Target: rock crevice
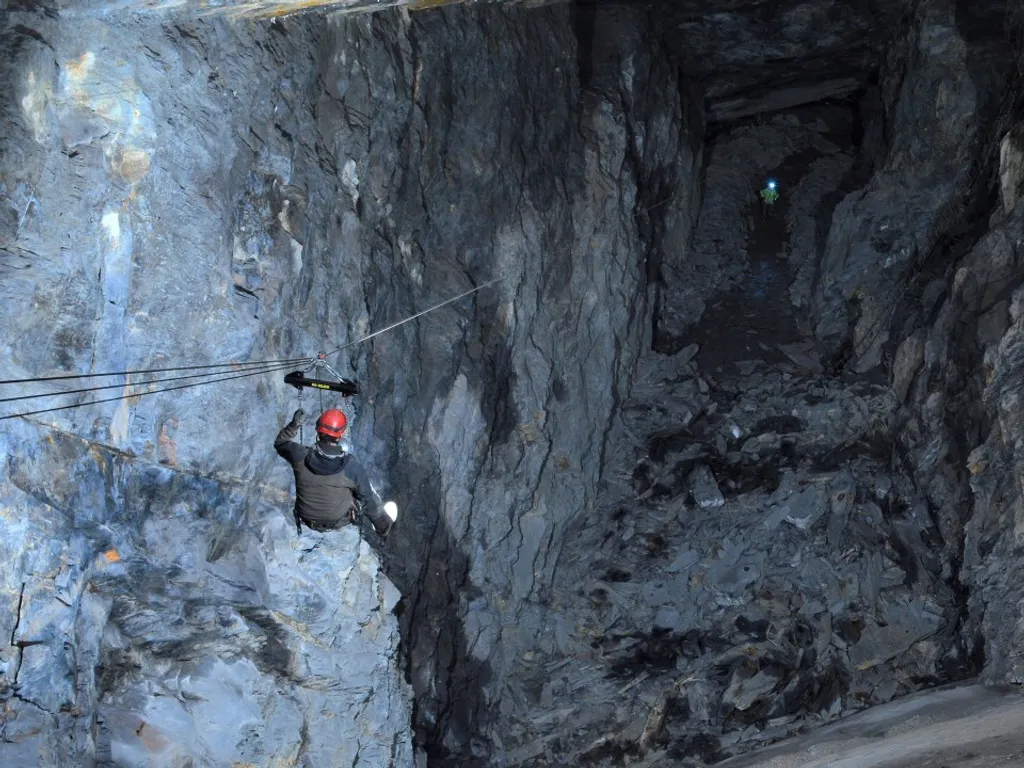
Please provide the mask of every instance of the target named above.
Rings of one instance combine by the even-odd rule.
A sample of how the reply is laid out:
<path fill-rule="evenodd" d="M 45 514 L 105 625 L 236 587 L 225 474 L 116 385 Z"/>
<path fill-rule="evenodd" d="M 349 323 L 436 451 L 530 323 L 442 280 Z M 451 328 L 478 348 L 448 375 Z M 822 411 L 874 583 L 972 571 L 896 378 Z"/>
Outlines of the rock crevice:
<path fill-rule="evenodd" d="M 794 1 L 779 14 L 762 3 L 678 3 L 665 17 L 638 7 L 488 4 L 239 22 L 226 14 L 110 13 L 17 5 L 4 17 L 0 242 L 1 358 L 11 378 L 250 360 L 283 361 L 250 376 L 149 395 L 144 374 L 118 378 L 110 391 L 29 401 L 83 406 L 0 422 L 3 577 L 0 761 L 14 765 L 522 765 L 707 764 L 922 689 L 980 674 L 987 683 L 1020 683 L 1017 551 L 1023 522 L 1018 476 L 1022 212 L 1018 19 L 996 3 L 962 8 L 941 0 L 876 7 Z M 351 419 L 347 440 L 403 517 L 385 543 L 364 528 L 294 535 L 289 475 L 270 443 L 298 403 L 282 374 L 321 349 L 363 388 L 352 400 L 303 399 L 306 410 L 340 404 Z M 493 284 L 362 343 L 356 341 L 492 280 Z M 763 208 L 756 195 L 769 177 L 779 182 L 780 202 Z M 40 383 L 15 382 L 3 394 L 32 395 Z"/>

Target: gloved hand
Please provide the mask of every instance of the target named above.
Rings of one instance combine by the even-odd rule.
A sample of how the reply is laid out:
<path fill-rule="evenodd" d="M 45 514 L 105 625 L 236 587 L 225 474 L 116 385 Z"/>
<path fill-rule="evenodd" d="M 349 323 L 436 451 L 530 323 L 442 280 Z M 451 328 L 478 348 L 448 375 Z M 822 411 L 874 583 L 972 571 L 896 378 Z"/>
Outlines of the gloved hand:
<path fill-rule="evenodd" d="M 381 529 L 374 526 L 377 534 L 382 538 L 386 538 L 390 534 L 394 527 L 398 512 L 396 502 L 389 501 L 384 503 L 382 508 L 389 520 L 385 528 Z"/>
<path fill-rule="evenodd" d="M 300 408 L 295 411 L 293 415 L 291 420 L 290 425 L 294 427 L 301 427 L 305 421 L 306 414 L 304 410 Z"/>

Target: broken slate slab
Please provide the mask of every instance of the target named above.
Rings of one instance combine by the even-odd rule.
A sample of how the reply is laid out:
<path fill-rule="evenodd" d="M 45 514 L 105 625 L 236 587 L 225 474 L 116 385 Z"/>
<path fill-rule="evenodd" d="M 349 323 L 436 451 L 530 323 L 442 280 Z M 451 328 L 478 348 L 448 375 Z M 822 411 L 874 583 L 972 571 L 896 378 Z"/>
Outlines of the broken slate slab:
<path fill-rule="evenodd" d="M 739 673 L 734 674 L 729 686 L 724 693 L 722 703 L 741 711 L 747 710 L 757 701 L 770 694 L 775 689 L 779 682 L 779 676 L 770 670 L 761 670 L 749 678 L 745 678 Z"/>
<path fill-rule="evenodd" d="M 770 523 L 773 527 L 783 520 L 802 531 L 807 531 L 822 518 L 826 510 L 826 503 L 823 490 L 818 484 L 812 484 L 792 495 L 783 502 L 779 504 L 777 509 L 770 517 Z"/>
<path fill-rule="evenodd" d="M 711 470 L 705 465 L 700 465 L 690 474 L 689 483 L 694 499 L 698 506 L 702 508 L 718 508 L 724 505 L 725 499 Z"/>
<path fill-rule="evenodd" d="M 722 541 L 722 548 L 718 553 L 717 559 L 712 563 L 707 572 L 708 579 L 715 587 L 728 594 L 735 595 L 740 593 L 760 578 L 764 568 L 765 555 L 763 552 L 749 551 L 742 545 L 736 545 L 728 538 Z"/>
<path fill-rule="evenodd" d="M 662 607 L 655 616 L 653 623 L 653 627 L 654 631 L 668 631 L 678 633 L 686 630 L 691 626 L 679 611 L 668 607 Z"/>
<path fill-rule="evenodd" d="M 945 623 L 943 618 L 935 608 L 921 598 L 916 597 L 889 604 L 884 610 L 884 623 L 871 622 L 862 632 L 859 640 L 849 651 L 850 660 L 856 669 L 865 670 L 884 663 L 910 649 L 914 644 L 939 631 Z"/>
<path fill-rule="evenodd" d="M 856 481 L 852 473 L 847 470 L 842 470 L 832 481 L 829 485 L 829 515 L 827 525 L 827 539 L 830 546 L 837 547 L 841 537 L 846 528 L 855 499 L 856 489 Z"/>
<path fill-rule="evenodd" d="M 675 559 L 664 569 L 669 572 L 676 572 L 688 570 L 698 563 L 700 559 L 700 554 L 696 551 L 691 549 L 687 549 L 679 552 Z"/>

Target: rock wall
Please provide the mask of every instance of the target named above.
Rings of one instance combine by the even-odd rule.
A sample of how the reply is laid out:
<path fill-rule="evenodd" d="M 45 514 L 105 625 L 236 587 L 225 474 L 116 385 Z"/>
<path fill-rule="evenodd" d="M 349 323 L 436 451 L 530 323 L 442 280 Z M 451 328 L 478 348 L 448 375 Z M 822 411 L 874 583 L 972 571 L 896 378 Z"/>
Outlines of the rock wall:
<path fill-rule="evenodd" d="M 589 514 L 606 456 L 619 448 L 608 440 L 612 417 L 629 387 L 639 353 L 650 344 L 651 313 L 647 273 L 660 248 L 682 247 L 673 238 L 691 194 L 693 151 L 675 85 L 676 73 L 661 52 L 647 48 L 645 16 L 620 12 L 599 21 L 591 49 L 592 82 L 580 93 L 574 38 L 566 8 L 525 14 L 497 11 L 416 16 L 407 37 L 411 103 L 394 100 L 405 122 L 382 115 L 374 128 L 366 174 L 391 195 L 365 201 L 362 235 L 400 316 L 467 287 L 466 277 L 510 276 L 497 292 L 477 294 L 477 323 L 441 312 L 374 345 L 374 370 L 380 370 L 374 424 L 380 438 L 396 437 L 394 472 L 405 476 L 409 523 L 396 533 L 390 572 L 410 599 L 403 617 L 420 733 L 436 758 L 460 765 L 520 747 L 519 733 L 506 730 L 515 707 L 507 688 L 524 657 L 565 645 L 556 628 L 562 608 L 550 599 L 572 520 Z M 351 65 L 337 59 L 339 90 Z"/>
<path fill-rule="evenodd" d="M 961 591 L 963 604 L 958 628 L 963 656 L 970 654 L 985 683 L 1018 685 L 1023 678 L 1016 648 L 1020 634 L 1020 590 L 1007 575 L 1017 567 L 1021 504 L 1015 445 L 1020 415 L 1015 393 L 1020 374 L 1018 354 L 1020 288 L 1024 277 L 1019 261 L 1024 224 L 1019 198 L 1022 176 L 1015 158 L 1024 104 L 1019 78 L 1024 66 L 1021 43 L 1024 20 L 1017 11 L 1000 18 L 1002 34 L 988 41 L 989 59 L 1000 62 L 993 70 L 1007 77 L 1007 85 L 993 94 L 984 150 L 977 162 L 985 181 L 972 209 L 968 207 L 955 235 L 942 243 L 941 260 L 910 283 L 910 318 L 904 320 L 904 335 L 894 355 L 893 378 L 897 392 L 904 398 L 901 461 L 928 498 L 929 511 L 940 534 L 935 547 L 943 553 L 943 577 Z M 973 27 L 960 20 L 965 39 L 979 45 L 977 21 Z M 975 81 L 985 82 L 974 69 Z"/>
<path fill-rule="evenodd" d="M 652 764 L 667 758 L 702 764 L 777 738 L 799 723 L 821 722 L 929 686 L 981 673 L 988 683 L 1018 682 L 1018 598 L 1012 581 L 1016 500 L 1014 357 L 1019 226 L 1015 122 L 1020 120 L 1019 41 L 1010 15 L 992 5 L 966 12 L 947 3 L 925 2 L 906 18 L 877 81 L 859 103 L 860 146 L 822 153 L 824 135 L 804 116 L 823 106 L 717 131 L 706 160 L 705 193 L 691 251 L 676 267 L 655 325 L 669 358 L 650 359 L 624 410 L 623 435 L 634 440 L 638 462 L 623 467 L 608 502 L 613 527 L 602 541 L 581 540 L 597 557 L 599 576 L 577 586 L 591 597 L 592 611 L 576 606 L 594 633 L 594 660 L 561 668 L 546 692 L 586 688 L 608 707 L 603 735 L 569 706 L 558 712 L 589 737 L 574 744 L 585 764 L 612 764 L 628 754 Z M 781 212 L 757 213 L 755 191 L 768 174 L 783 176 Z M 621 675 L 621 687 L 604 687 L 608 669 Z M 772 601 L 791 600 L 777 615 Z"/>
<path fill-rule="evenodd" d="M 1020 182 L 1012 147 L 1022 110 L 1020 17 L 998 3 L 966 10 L 937 2 L 921 4 L 910 23 L 907 49 L 893 49 L 881 82 L 887 152 L 876 175 L 863 190 L 847 197 L 835 210 L 813 304 L 819 337 L 836 370 L 867 371 L 882 363 L 900 403 L 895 434 L 894 472 L 908 479 L 924 503 L 916 513 L 931 529 L 930 581 L 943 583 L 957 595 L 956 639 L 943 662 L 944 669 L 983 672 L 989 682 L 1016 682 L 1020 676 L 1011 651 L 1019 608 L 1015 588 L 998 575 L 1010 568 L 1017 492 L 1013 490 L 1013 452 L 1006 441 L 1016 417 L 1005 382 L 1018 376 L 1013 354 L 1014 292 L 1022 280 L 1015 261 L 1021 230 L 1016 194 Z"/>
<path fill-rule="evenodd" d="M 913 455 L 921 465 L 930 459 L 948 468 L 930 484 L 937 507 L 955 520 L 963 520 L 963 532 L 950 543 L 963 549 L 956 562 L 963 565 L 960 577 L 969 595 L 963 633 L 969 638 L 984 638 L 985 682 L 1020 684 L 1024 679 L 1024 670 L 1018 649 L 1021 635 L 1021 601 L 1019 584 L 1010 576 L 1018 561 L 1024 511 L 1020 485 L 1018 437 L 1021 417 L 1019 402 L 1021 287 L 1024 277 L 1020 264 L 1024 239 L 1024 210 L 1018 203 L 1009 216 L 984 237 L 956 269 L 948 297 L 924 340 L 926 353 L 914 378 L 915 394 L 924 405 L 915 436 L 938 422 L 945 428 L 931 431 L 927 454 L 921 447 Z M 955 377 L 938 372 L 952 361 L 972 362 L 973 366 Z M 926 396 L 922 386 L 928 380 L 940 383 Z M 918 340 L 903 342 L 909 356 Z M 943 420 L 938 408 L 951 412 Z M 960 415 L 959 425 L 949 416 Z"/>
<path fill-rule="evenodd" d="M 564 640 L 551 651 L 539 648 L 521 663 L 503 736 L 527 733 L 505 757 L 528 766 L 559 760 L 576 765 L 707 764 L 964 673 L 962 667 L 942 664 L 956 646 L 957 596 L 951 587 L 932 577 L 934 531 L 921 494 L 902 471 L 893 472 L 890 447 L 900 404 L 887 386 L 867 380 L 829 378 L 818 358 L 808 309 L 831 208 L 858 178 L 858 103 L 813 106 L 716 132 L 704 160 L 707 180 L 691 249 L 671 267 L 655 329 L 675 344 L 670 354 L 646 353 L 612 430 L 618 450 L 608 456 L 593 511 L 573 527 L 552 593 L 562 612 L 552 628 Z M 755 193 L 769 176 L 778 179 L 782 197 L 772 210 L 759 207 Z"/>
<path fill-rule="evenodd" d="M 781 261 L 787 265 L 777 279 L 784 293 L 791 290 L 795 306 L 807 305 L 818 260 L 820 220 L 826 216 L 827 200 L 838 195 L 853 167 L 859 149 L 852 142 L 856 103 L 833 109 L 811 107 L 729 129 L 723 129 L 709 136 L 701 173 L 703 193 L 694 207 L 700 216 L 691 214 L 691 228 L 681 246 L 668 251 L 660 269 L 662 289 L 655 319 L 654 348 L 663 353 L 674 354 L 695 341 L 694 327 L 707 316 L 708 306 L 745 279 L 758 257 L 753 253 L 761 247 L 751 236 L 752 231 L 785 241 L 764 244 L 773 255 L 777 245 L 787 250 Z M 775 179 L 784 197 L 776 219 L 783 231 L 775 232 L 761 226 L 764 220 L 757 195 L 768 179 Z M 784 314 L 791 312 L 786 301 L 780 310 Z M 793 282 L 792 290 L 781 282 Z M 794 274 L 792 280 L 787 279 L 790 269 Z"/>
<path fill-rule="evenodd" d="M 895 308 L 905 304 L 907 284 L 927 281 L 943 268 L 943 254 L 972 228 L 972 222 L 985 208 L 994 149 L 1009 124 L 1015 89 L 1010 62 L 1013 56 L 998 4 L 976 7 L 970 14 L 948 2 L 922 2 L 906 21 L 906 38 L 891 48 L 880 77 L 886 151 L 869 183 L 837 205 L 820 265 L 814 300 L 815 331 L 832 360 L 841 367 L 852 361 L 856 370 L 864 372 L 880 364 L 892 332 L 900 336 L 907 318 Z"/>
<path fill-rule="evenodd" d="M 270 443 L 295 402 L 276 373 L 3 422 L 4 615 L 2 763 L 13 765 L 170 765 L 195 764 L 412 765 L 411 691 L 398 666 L 397 590 L 382 572 L 377 554 L 354 530 L 296 538 L 288 513 L 290 479 Z M 330 230 L 345 175 L 317 130 L 316 115 L 323 23 L 239 24 L 179 18 L 62 19 L 43 8 L 15 10 L 6 17 L 3 163 L 3 367 L 10 377 L 299 357 L 368 325 L 358 254 L 346 251 Z M 103 392 L 6 404 L 9 412 L 139 392 L 119 378 Z M 64 382 L 6 387 L 4 396 L 52 391 Z"/>
<path fill-rule="evenodd" d="M 555 642 L 548 597 L 570 520 L 589 509 L 606 452 L 610 423 L 650 335 L 649 261 L 683 215 L 695 153 L 668 59 L 646 45 L 646 19 L 629 13 L 593 41 L 594 86 L 582 94 L 568 8 L 534 11 L 472 10 L 232 24 L 215 18 L 77 16 L 74 25 L 45 8 L 12 13 L 5 116 L 15 127 L 3 143 L 5 369 L 24 377 L 61 371 L 133 370 L 236 359 L 284 360 L 343 344 L 496 276 L 502 284 L 333 358 L 339 370 L 359 376 L 366 394 L 349 404 L 352 443 L 405 513 L 381 560 L 354 532 L 294 539 L 288 518 L 290 479 L 269 443 L 296 403 L 276 373 L 4 422 L 9 562 L 5 586 L 14 645 L 6 654 L 5 760 L 151 765 L 198 761 L 412 764 L 409 723 L 435 758 L 463 765 L 501 749 L 499 731 L 486 729 L 516 659 Z M 393 609 L 399 593 L 410 689 L 401 677 Z"/>
<path fill-rule="evenodd" d="M 63 432 L 26 425 L 4 435 L 5 557 L 12 566 L 4 576 L 5 626 L 12 644 L 4 654 L 3 760 L 12 765 L 180 765 L 191 760 L 203 764 L 413 764 L 408 728 L 411 694 L 389 661 L 398 643 L 398 625 L 391 611 L 400 595 L 380 572 L 377 557 L 352 528 L 332 539 L 308 534 L 300 547 L 281 511 L 288 499 L 279 489 L 252 482 L 230 482 L 141 460 L 116 448 Z"/>
<path fill-rule="evenodd" d="M 183 762 L 332 765 L 432 765 L 602 763 L 633 759 L 714 760 L 825 720 L 983 669 L 990 682 L 1020 681 L 1017 593 L 1012 577 L 1021 512 L 1016 467 L 1021 205 L 1017 132 L 997 147 L 1019 116 L 1015 38 L 988 35 L 1000 9 L 919 2 L 866 98 L 718 130 L 704 151 L 703 111 L 644 11 L 594 7 L 583 24 L 570 8 L 475 8 L 236 22 L 221 17 L 76 15 L 18 3 L 3 20 L 0 252 L 1 359 L 11 378 L 249 360 L 283 361 L 276 372 L 0 422 L 5 571 L 0 759 L 13 764 L 177 765 Z M 351 442 L 404 517 L 385 545 L 366 530 L 296 537 L 289 521 L 290 477 L 269 443 L 298 402 L 280 379 L 295 358 L 345 345 L 489 280 L 496 285 L 331 357 L 336 368 L 361 380 L 365 392 L 348 403 Z M 755 211 L 757 187 L 770 172 L 782 180 L 783 204 L 774 212 Z M 69 395 L 73 403 L 138 392 L 119 378 L 102 393 Z M 6 385 L 4 397 L 50 391 L 52 384 Z M 67 401 L 9 401 L 10 412 Z"/>

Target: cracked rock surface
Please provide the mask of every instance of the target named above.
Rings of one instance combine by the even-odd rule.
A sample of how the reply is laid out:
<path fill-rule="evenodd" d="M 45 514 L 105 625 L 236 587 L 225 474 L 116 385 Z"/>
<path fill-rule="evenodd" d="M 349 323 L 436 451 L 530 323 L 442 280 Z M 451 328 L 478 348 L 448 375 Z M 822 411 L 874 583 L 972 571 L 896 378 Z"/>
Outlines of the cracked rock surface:
<path fill-rule="evenodd" d="M 336 537 L 308 533 L 299 547 L 291 539 L 289 521 L 278 513 L 285 499 L 278 489 L 225 481 L 142 461 L 110 446 L 25 425 L 4 435 L 5 558 L 17 568 L 6 571 L 2 588 L 8 605 L 2 632 L 12 640 L 4 655 L 3 761 L 11 765 L 67 765 L 89 760 L 105 766 L 264 763 L 270 759 L 334 765 L 412 761 L 408 732 L 391 724 L 409 719 L 411 696 L 389 660 L 397 643 L 398 625 L 391 613 L 399 594 L 380 572 L 376 556 L 351 527 Z M 338 738 L 321 724 L 326 715 L 346 721 L 348 738 Z"/>
<path fill-rule="evenodd" d="M 685 108 L 645 86 L 675 76 L 662 51 L 648 50 L 645 18 L 627 13 L 595 39 L 595 55 L 606 60 L 604 91 L 579 92 L 569 11 L 556 8 L 529 13 L 497 11 L 298 20 L 257 26 L 185 17 L 91 18 L 72 26 L 43 9 L 17 11 L 5 110 L 16 130 L 5 138 L 5 183 L 4 320 L 10 330 L 5 365 L 20 376 L 66 370 L 120 370 L 229 359 L 280 359 L 356 338 L 502 273 L 508 278 L 499 288 L 345 353 L 337 366 L 360 377 L 367 395 L 348 404 L 351 442 L 406 514 L 384 551 L 369 552 L 354 534 L 295 539 L 288 524 L 290 479 L 268 445 L 295 403 L 276 375 L 39 416 L 7 447 L 8 507 L 17 508 L 26 493 L 62 510 L 77 504 L 51 488 L 64 467 L 46 448 L 49 424 L 70 434 L 67 459 L 95 484 L 108 482 L 89 456 L 110 450 L 122 463 L 131 498 L 98 496 L 87 504 L 107 537 L 82 541 L 75 561 L 133 563 L 130 577 L 98 580 L 96 591 L 115 607 L 83 613 L 80 597 L 65 606 L 90 634 L 69 640 L 64 663 L 34 650 L 11 666 L 9 689 L 49 690 L 54 679 L 90 681 L 53 701 L 81 723 L 83 739 L 71 744 L 55 719 L 9 742 L 45 763 L 54 753 L 126 766 L 153 760 L 285 759 L 341 765 L 381 758 L 411 765 L 413 747 L 461 765 L 494 752 L 483 714 L 499 705 L 511 660 L 531 648 L 566 526 L 593 494 L 613 415 L 650 331 L 643 240 L 658 238 L 668 218 L 639 215 L 688 182 L 698 137 L 680 133 Z M 211 745 L 192 736 L 228 691 L 240 692 L 248 707 Z M 35 586 L 36 565 L 27 563 L 10 573 L 12 616 L 24 583 Z M 292 705 L 300 690 L 316 685 L 327 698 Z M 402 654 L 390 612 L 401 594 Z M 197 482 L 157 492 L 179 471 Z M 18 643 L 34 649 L 37 635 L 19 624 Z M 11 540 L 12 561 L 37 538 Z M 131 503 L 151 497 L 134 519 L 122 520 Z M 28 718 L 12 697 L 9 724 Z M 682 222 L 683 199 L 665 207 Z M 317 633 L 339 638 L 321 652 Z M 98 661 L 75 655 L 79 641 Z"/>
<path fill-rule="evenodd" d="M 1022 168 L 1019 20 L 1000 4 L 923 0 L 870 15 L 853 3 L 792 3 L 786 37 L 768 40 L 765 4 L 723 2 L 698 19 L 685 1 L 674 38 L 658 14 L 624 6 L 465 7 L 251 21 L 174 12 L 61 15 L 58 5 L 13 3 L 4 19 L 0 154 L 0 359 L 10 378 L 246 360 L 293 360 L 347 344 L 496 277 L 502 282 L 365 343 L 343 347 L 331 364 L 362 382 L 363 394 L 342 404 L 352 421 L 347 440 L 403 515 L 385 543 L 365 528 L 296 537 L 290 518 L 291 476 L 270 443 L 297 404 L 283 371 L 0 422 L 3 628 L 0 655 L 0 763 L 18 765 L 704 766 L 932 686 L 978 676 L 986 683 L 1019 685 L 1021 492 Z M 768 176 L 780 181 L 780 203 L 763 209 L 756 194 Z M 693 37 L 706 41 L 693 62 L 679 54 Z M 17 384 L 3 396 L 37 393 L 41 385 Z M 120 378 L 104 396 L 132 393 Z M 892 39 L 866 36 L 883 21 Z"/>
<path fill-rule="evenodd" d="M 307 531 L 297 540 L 290 518 L 290 482 L 270 447 L 292 401 L 277 374 L 2 422 L 3 574 L 2 716 L 0 762 L 6 765 L 413 765 L 412 692 L 395 660 L 399 653 L 398 590 L 381 569 L 379 555 L 353 528 L 326 536 Z M 334 321 L 341 303 L 318 301 L 330 288 L 319 267 L 335 243 L 315 232 L 335 177 L 331 151 L 318 135 L 310 108 L 319 72 L 311 63 L 324 32 L 300 25 L 286 31 L 189 20 L 90 20 L 72 25 L 41 8 L 12 11 L 6 45 L 2 185 L 4 192 L 0 278 L 4 335 L 3 368 L 12 378 L 57 372 L 129 370 L 238 359 L 293 358 L 313 327 L 345 333 Z M 132 391 L 116 378 L 112 389 L 63 401 L 82 402 Z M 11 396 L 63 388 L 50 383 L 7 388 Z M 59 404 L 44 397 L 35 408 Z"/>

